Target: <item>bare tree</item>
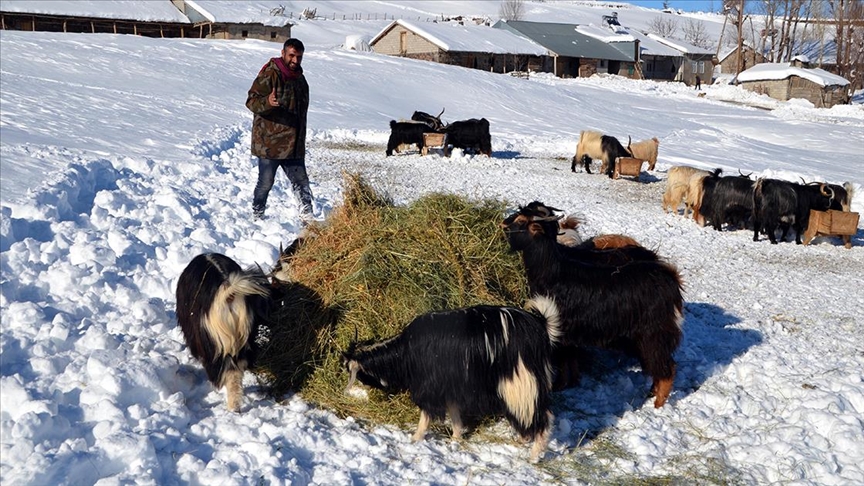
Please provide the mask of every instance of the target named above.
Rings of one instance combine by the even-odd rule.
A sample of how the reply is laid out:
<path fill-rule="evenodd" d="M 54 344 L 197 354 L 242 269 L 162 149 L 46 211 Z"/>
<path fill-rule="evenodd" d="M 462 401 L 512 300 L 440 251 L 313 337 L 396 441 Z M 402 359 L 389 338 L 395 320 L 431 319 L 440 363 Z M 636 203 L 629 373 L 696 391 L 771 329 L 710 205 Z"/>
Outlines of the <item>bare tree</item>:
<path fill-rule="evenodd" d="M 827 0 L 830 15 L 835 25 L 835 33 L 837 68 L 837 74 L 850 80 L 853 84 L 853 88 L 861 88 L 864 75 L 864 34 L 864 2 L 860 0 Z"/>
<path fill-rule="evenodd" d="M 524 0 L 503 0 L 499 8 L 499 15 L 502 19 L 510 21 L 517 21 L 523 19 L 525 12 Z"/>
<path fill-rule="evenodd" d="M 704 48 L 708 48 L 712 47 L 712 40 L 706 29 L 704 22 L 695 20 L 691 18 L 687 20 L 682 28 L 684 39 L 693 45 Z"/>
<path fill-rule="evenodd" d="M 676 32 L 678 28 L 678 25 L 675 19 L 664 16 L 656 16 L 648 23 L 649 31 L 662 37 L 672 37 Z"/>

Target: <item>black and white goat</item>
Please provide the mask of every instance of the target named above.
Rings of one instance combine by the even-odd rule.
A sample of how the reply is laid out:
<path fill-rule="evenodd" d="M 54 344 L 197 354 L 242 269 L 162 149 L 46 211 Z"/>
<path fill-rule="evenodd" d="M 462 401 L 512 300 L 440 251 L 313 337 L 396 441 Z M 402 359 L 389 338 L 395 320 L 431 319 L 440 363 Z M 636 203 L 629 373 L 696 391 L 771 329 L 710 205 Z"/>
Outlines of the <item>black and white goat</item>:
<path fill-rule="evenodd" d="M 571 248 L 556 242 L 559 216 L 552 215 L 553 209 L 535 201 L 505 219 L 502 224 L 511 248 L 522 253 L 530 292 L 553 297 L 560 309 L 562 334 L 561 342 L 564 347 L 626 345 L 635 349 L 644 371 L 652 377 L 652 392 L 655 397 L 654 406 L 659 408 L 664 405 L 672 389 L 676 367 L 673 354 L 680 342 L 683 301 L 680 276 L 674 266 L 658 259 L 655 253 L 642 247 L 626 246 L 601 250 L 576 247 Z"/>
<path fill-rule="evenodd" d="M 577 147 L 576 153 L 572 159 L 571 166 L 571 171 L 575 172 L 576 164 L 583 163 L 586 173 L 591 173 L 590 168 L 592 159 L 602 159 L 601 172 L 612 178 L 615 165 L 615 160 L 620 157 L 631 157 L 632 153 L 626 148 L 614 137 L 593 131 L 585 130 L 580 133 L 580 137 Z"/>
<path fill-rule="evenodd" d="M 268 288 L 267 279 L 260 270 L 244 270 L 233 260 L 225 255 L 214 253 L 205 253 L 195 257 L 180 274 L 176 290 L 176 315 L 187 346 L 192 356 L 202 364 L 211 383 L 218 389 L 227 388 L 227 408 L 235 412 L 240 410 L 242 399 L 242 377 L 245 370 L 253 366 L 256 350 L 255 340 L 260 319 L 266 315 Z"/>
<path fill-rule="evenodd" d="M 455 310 L 429 313 L 416 318 L 398 335 L 383 342 L 357 347 L 355 342 L 344 355 L 345 365 L 351 376 L 346 391 L 358 380 L 368 386 L 391 391 L 409 391 L 412 400 L 420 409 L 420 420 L 412 440 L 418 441 L 423 439 L 431 419 L 441 420 L 449 414 L 453 427 L 453 437 L 459 439 L 463 432 L 463 418 L 503 414 L 521 436 L 534 441 L 529 458 L 535 463 L 545 450 L 553 417 L 549 409 L 551 385 L 551 363 L 552 347 L 559 334 L 559 321 L 557 307 L 551 298 L 537 296 L 526 305 L 528 310 L 509 307 L 478 306 Z"/>

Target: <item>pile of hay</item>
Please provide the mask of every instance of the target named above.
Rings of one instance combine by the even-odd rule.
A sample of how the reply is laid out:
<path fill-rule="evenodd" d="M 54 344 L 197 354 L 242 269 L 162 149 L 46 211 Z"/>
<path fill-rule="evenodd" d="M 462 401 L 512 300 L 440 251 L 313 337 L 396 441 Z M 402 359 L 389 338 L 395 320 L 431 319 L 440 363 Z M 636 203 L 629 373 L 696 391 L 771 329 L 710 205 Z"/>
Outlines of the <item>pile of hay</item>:
<path fill-rule="evenodd" d="M 305 240 L 290 261 L 291 284 L 284 288 L 285 294 L 271 315 L 272 321 L 265 331 L 267 341 L 258 363 L 260 372 L 277 397 L 290 390 L 299 390 L 305 398 L 344 416 L 349 415 L 377 423 L 404 425 L 415 423 L 420 414 L 405 394 L 393 397 L 371 390 L 368 401 L 344 395 L 348 376 L 341 364 L 341 354 L 357 336 L 360 342 L 382 340 L 399 333 L 415 317 L 426 312 L 482 304 L 522 306 L 528 293 L 521 256 L 510 252 L 500 227 L 507 203 L 493 200 L 471 201 L 455 195 L 430 194 L 407 206 L 395 206 L 389 198 L 382 196 L 357 175 L 345 175 L 344 203 L 331 212 L 326 222 L 313 230 L 317 236 Z"/>

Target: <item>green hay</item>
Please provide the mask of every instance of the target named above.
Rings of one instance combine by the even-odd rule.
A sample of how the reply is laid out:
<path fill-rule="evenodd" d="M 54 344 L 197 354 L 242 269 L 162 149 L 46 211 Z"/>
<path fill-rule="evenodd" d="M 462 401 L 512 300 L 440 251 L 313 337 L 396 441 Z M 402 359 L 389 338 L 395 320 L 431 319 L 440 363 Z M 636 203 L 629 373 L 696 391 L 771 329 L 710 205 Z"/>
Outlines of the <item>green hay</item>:
<path fill-rule="evenodd" d="M 451 194 L 428 194 L 408 206 L 395 206 L 389 198 L 381 195 L 357 175 L 345 175 L 344 203 L 332 211 L 325 224 L 313 229 L 317 236 L 307 239 L 290 261 L 291 284 L 285 288 L 286 296 L 273 314 L 266 344 L 258 363 L 260 374 L 278 397 L 290 390 L 299 390 L 305 399 L 330 409 L 342 416 L 349 415 L 378 424 L 414 424 L 420 415 L 406 394 L 392 396 L 370 389 L 368 401 L 348 396 L 344 392 L 348 377 L 342 365 L 340 353 L 357 337 L 360 342 L 383 340 L 399 333 L 413 318 L 426 312 L 482 304 L 522 306 L 528 293 L 521 256 L 511 253 L 499 226 L 507 206 L 505 202 L 492 200 L 474 201 Z"/>

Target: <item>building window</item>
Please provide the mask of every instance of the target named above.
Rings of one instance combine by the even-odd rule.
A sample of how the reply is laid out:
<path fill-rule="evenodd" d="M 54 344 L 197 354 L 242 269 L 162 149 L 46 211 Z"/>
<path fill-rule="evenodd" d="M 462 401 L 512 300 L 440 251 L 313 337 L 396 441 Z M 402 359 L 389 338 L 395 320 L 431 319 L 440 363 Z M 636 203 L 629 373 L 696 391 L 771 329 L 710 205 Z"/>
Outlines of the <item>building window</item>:
<path fill-rule="evenodd" d="M 700 61 L 699 60 L 698 65 L 699 71 L 698 69 L 699 74 L 704 74 L 705 70 L 705 63 L 704 61 Z"/>
<path fill-rule="evenodd" d="M 277 32 L 275 31 L 271 31 L 270 36 L 270 38 L 271 40 L 275 40 L 277 37 Z"/>
<path fill-rule="evenodd" d="M 602 68 L 606 68 L 607 66 L 606 60 L 600 60 L 600 67 Z"/>
<path fill-rule="evenodd" d="M 248 30 L 242 30 L 241 33 L 241 37 L 246 38 L 248 37 Z"/>

